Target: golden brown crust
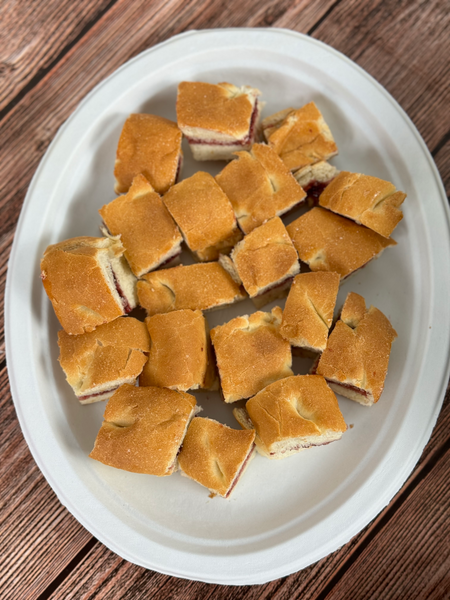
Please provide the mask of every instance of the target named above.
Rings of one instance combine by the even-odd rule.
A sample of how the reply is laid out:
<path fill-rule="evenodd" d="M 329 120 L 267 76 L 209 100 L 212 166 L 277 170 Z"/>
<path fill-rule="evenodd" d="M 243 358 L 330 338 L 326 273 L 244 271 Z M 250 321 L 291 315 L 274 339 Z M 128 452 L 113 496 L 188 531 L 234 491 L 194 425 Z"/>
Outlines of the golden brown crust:
<path fill-rule="evenodd" d="M 327 186 L 320 196 L 319 203 L 323 207 L 353 220 L 357 223 L 364 225 L 385 237 L 389 237 L 397 225 L 403 217 L 402 211 L 398 208 L 403 202 L 406 197 L 404 193 L 396 190 L 395 186 L 391 183 L 375 177 L 343 171 Z"/>
<path fill-rule="evenodd" d="M 387 371 L 392 342 L 396 339 L 397 334 L 384 314 L 376 308 L 372 306 L 362 314 L 362 307 L 365 302 L 362 297 L 351 292 L 347 297 L 342 311 L 341 320 L 337 322 L 328 340 L 327 347 L 322 355 L 317 368 L 317 374 L 322 375 L 331 381 L 347 384 L 368 392 L 376 403 L 380 397 L 382 392 Z"/>
<path fill-rule="evenodd" d="M 209 350 L 210 343 L 206 321 L 200 310 L 180 310 L 164 314 L 155 315 L 146 319 L 146 323 L 151 340 L 151 345 L 149 359 L 143 370 L 139 380 L 140 385 L 166 387 L 183 391 L 200 388 L 209 388 L 213 385 L 215 378 L 215 371 Z"/>
<path fill-rule="evenodd" d="M 209 489 L 213 492 L 225 497 L 230 493 L 236 478 L 240 475 L 240 471 L 253 449 L 255 436 L 255 431 L 234 430 L 213 420 L 199 417 L 195 417 L 190 424 L 178 459 L 180 467 L 184 474 Z"/>
<path fill-rule="evenodd" d="M 177 116 L 178 126 L 187 136 L 190 129 L 203 129 L 224 134 L 236 139 L 244 138 L 249 132 L 255 99 L 261 93 L 257 89 L 244 86 L 240 88 L 228 83 L 211 84 L 200 82 L 181 82 L 178 87 L 177 106 Z"/>
<path fill-rule="evenodd" d="M 306 195 L 304 191 L 274 151 L 268 146 L 264 144 L 254 144 L 250 152 L 235 152 L 238 159 L 231 162 L 216 176 L 216 180 L 230 200 L 241 228 L 245 233 L 249 233 L 255 228 L 271 218 L 284 213 L 305 199 Z"/>
<path fill-rule="evenodd" d="M 164 269 L 147 274 L 137 283 L 137 288 L 139 303 L 147 312 L 149 316 L 181 309 L 204 310 L 215 308 L 241 300 L 245 299 L 246 295 L 240 287 L 222 267 L 218 262 L 211 262 L 202 264 L 179 266 L 169 269 Z"/>
<path fill-rule="evenodd" d="M 281 337 L 279 332 L 282 314 L 281 308 L 276 307 L 269 313 L 257 312 L 249 316 L 238 317 L 221 326 L 216 327 L 211 330 L 211 339 L 215 350 L 224 400 L 228 403 L 251 397 L 270 383 L 293 374 L 291 369 L 292 361 L 291 351 L 289 343 Z"/>
<path fill-rule="evenodd" d="M 142 173 L 158 193 L 164 193 L 175 182 L 182 154 L 181 148 L 182 134 L 176 123 L 159 116 L 147 114 L 131 114 L 125 122 L 120 137 L 118 145 L 114 173 L 116 179 L 115 192 L 120 193 L 126 193 L 129 189 L 135 176 Z"/>
<path fill-rule="evenodd" d="M 176 225 L 160 197 L 143 175 L 139 174 L 134 179 L 128 193 L 103 206 L 99 212 L 109 232 L 115 236 L 120 234 L 125 250 L 125 256 L 134 274 L 139 277 L 151 270 L 156 268 L 178 249 L 182 241 L 182 237 Z"/>
<path fill-rule="evenodd" d="M 265 288 L 299 272 L 298 256 L 283 223 L 279 217 L 275 217 L 255 229 L 244 237 L 242 241 L 238 243 L 231 255 L 239 276 L 250 297 L 254 297 Z"/>
<path fill-rule="evenodd" d="M 173 186 L 165 195 L 163 200 L 170 213 L 180 228 L 188 246 L 197 255 L 200 260 L 217 260 L 219 253 L 228 253 L 243 236 L 238 228 L 232 205 L 225 194 L 210 174 L 205 172 L 198 172 L 191 177 Z"/>
<path fill-rule="evenodd" d="M 320 352 L 324 350 L 327 342 L 329 329 L 332 323 L 334 309 L 340 282 L 339 274 L 331 272 L 319 272 L 315 273 L 305 273 L 297 275 L 294 279 L 286 302 L 280 331 L 281 335 L 294 346 L 313 350 Z"/>
<path fill-rule="evenodd" d="M 94 330 L 98 326 L 116 319 L 124 314 L 123 306 L 118 298 L 112 292 L 100 263 L 103 258 L 105 262 L 123 255 L 123 247 L 119 239 L 85 237 L 77 237 L 47 247 L 41 261 L 41 277 L 46 292 L 52 304 L 58 319 L 65 331 L 70 334 L 80 334 Z"/>
<path fill-rule="evenodd" d="M 304 375 L 288 377 L 271 384 L 247 401 L 246 406 L 247 411 L 259 438 L 269 453 L 274 444 L 294 438 L 308 438 L 308 443 L 314 443 L 312 438 L 322 436 L 329 432 L 344 432 L 347 428 L 335 395 L 329 387 L 323 377 L 316 375 Z"/>
<path fill-rule="evenodd" d="M 330 130 L 314 102 L 310 102 L 301 108 L 287 113 L 282 123 L 271 129 L 266 129 L 266 136 L 269 143 L 290 170 L 296 170 L 322 160 L 326 160 L 339 153 Z"/>
<path fill-rule="evenodd" d="M 172 474 L 176 467 L 176 456 L 183 439 L 187 425 L 196 407 L 196 401 L 193 396 L 181 392 L 153 387 L 137 387 L 123 384 L 116 392 L 109 401 L 106 407 L 103 423 L 97 437 L 94 448 L 89 456 L 98 461 L 110 466 L 132 472 L 163 476 Z"/>
<path fill-rule="evenodd" d="M 60 350 L 59 361 L 68 381 L 77 396 L 81 397 L 101 391 L 110 389 L 126 380 L 135 380 L 141 372 L 147 360 L 146 354 L 150 349 L 150 340 L 145 324 L 131 317 L 123 317 L 98 327 L 95 331 L 79 335 L 70 335 L 62 330 L 58 332 L 58 343 Z"/>
<path fill-rule="evenodd" d="M 287 226 L 287 230 L 299 255 L 300 260 L 308 264 L 312 271 L 328 271 L 337 272 L 343 278 L 364 265 L 382 252 L 385 248 L 397 244 L 393 239 L 387 239 L 373 231 L 339 215 L 321 208 L 316 207 Z"/>

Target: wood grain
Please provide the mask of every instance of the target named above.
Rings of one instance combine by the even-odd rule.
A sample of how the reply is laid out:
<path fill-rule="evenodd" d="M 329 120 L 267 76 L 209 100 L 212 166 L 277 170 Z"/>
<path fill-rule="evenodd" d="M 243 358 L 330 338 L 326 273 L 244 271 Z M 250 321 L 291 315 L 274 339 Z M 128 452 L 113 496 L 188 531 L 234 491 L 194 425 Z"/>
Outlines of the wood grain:
<path fill-rule="evenodd" d="M 450 437 L 445 446 L 445 452 L 440 461 L 414 489 L 396 514 L 396 518 L 390 521 L 390 526 L 381 531 L 355 560 L 328 597 L 335 600 L 348 598 L 348 589 L 352 590 L 353 600 L 372 598 L 376 595 L 384 600 L 393 600 L 400 597 L 417 599 L 426 598 L 430 600 L 447 598 L 450 591 L 450 550 L 448 541 L 450 534 L 450 522 L 448 518 L 448 508 L 450 504 L 450 488 L 447 483 L 450 470 Z"/>
<path fill-rule="evenodd" d="M 136 1 L 119 0 L 63 57 L 59 62 L 0 122 L 0 136 L 8 150 L 0 164 L 0 207 L 3 217 L 0 223 L 0 236 L 15 225 L 30 180 L 48 145 L 63 122 L 68 118 L 82 98 L 97 84 L 125 62 L 143 50 L 180 32 L 196 28 L 228 27 L 243 26 L 250 22 L 253 26 L 262 25 L 280 15 L 290 4 L 288 0 L 267 3 L 262 10 L 260 1 L 236 2 L 224 6 L 222 0 L 202 0 L 192 1 L 174 0 Z M 317 2 L 304 0 L 305 18 L 301 31 L 307 31 L 313 24 L 313 19 L 324 13 L 331 2 L 322 2 L 319 10 Z M 316 9 L 308 11 L 308 5 L 314 5 Z"/>
<path fill-rule="evenodd" d="M 5 349 L 4 326 L 4 297 L 6 286 L 6 276 L 9 257 L 15 231 L 15 229 L 13 229 L 0 236 L 0 364 L 5 358 Z"/>
<path fill-rule="evenodd" d="M 35 465 L 20 431 L 9 392 L 3 360 L 3 296 L 8 255 L 22 202 L 31 177 L 56 131 L 90 89 L 128 59 L 152 45 L 186 29 L 243 26 L 278 26 L 308 32 L 345 53 L 378 79 L 406 109 L 431 148 L 449 194 L 450 174 L 449 60 L 449 13 L 445 0 L 373 0 L 313 0 L 250 2 L 211 0 L 156 0 L 77 2 L 33 0 L 29 2 L 6 0 L 0 8 L 0 108 L 6 104 L 8 111 L 0 122 L 2 141 L 0 167 L 0 419 L 2 434 L 0 438 L 0 598 L 43 600 L 47 598 L 137 600 L 143 598 L 281 600 L 324 600 L 328 598 L 444 598 L 450 588 L 447 515 L 450 501 L 445 483 L 449 475 L 450 401 L 448 395 L 436 427 L 414 473 L 392 502 L 370 525 L 337 552 L 302 571 L 263 586 L 217 586 L 181 580 L 148 571 L 120 559 L 93 538 L 62 507 Z"/>
<path fill-rule="evenodd" d="M 342 548 L 324 559 L 300 572 L 262 586 L 239 586 L 233 587 L 202 584 L 198 582 L 190 582 L 154 573 L 122 560 L 98 542 L 90 548 L 80 562 L 61 584 L 51 595 L 52 599 L 63 598 L 67 600 L 99 599 L 134 600 L 138 598 L 147 598 L 149 594 L 159 594 L 164 598 L 180 599 L 184 598 L 226 600 L 242 599 L 249 600 L 280 600 L 291 599 L 312 600 L 318 598 L 329 585 L 336 573 L 345 572 L 354 560 L 355 551 L 372 543 L 372 531 L 380 526 L 389 539 L 391 529 L 395 523 L 395 518 L 384 523 L 386 513 L 399 511 L 408 497 L 403 498 L 401 490 L 390 504 L 374 521 Z M 424 475 L 420 480 L 421 489 L 427 489 L 428 474 L 427 465 L 433 462 L 443 446 L 450 439 L 450 392 L 448 392 L 445 403 L 432 437 L 423 454 L 421 464 Z M 409 479 L 407 484 L 414 491 L 418 468 Z M 446 500 L 442 507 L 444 513 L 450 505 L 450 501 Z M 408 552 L 408 544 L 401 551 Z M 401 572 L 398 577 L 401 586 Z M 446 543 L 444 537 L 440 542 Z"/>
<path fill-rule="evenodd" d="M 14 98 L 32 84 L 35 79 L 39 80 L 77 39 L 85 33 L 92 24 L 111 4 L 111 0 L 101 0 L 94 2 L 87 0 L 77 0 L 77 10 L 73 10 L 73 5 L 69 2 L 63 3 L 59 0 L 49 0 L 44 3 L 35 1 L 30 2 L 6 0 L 0 4 L 0 21 L 2 25 L 0 29 L 0 115 Z"/>
<path fill-rule="evenodd" d="M 362 7 L 360 0 L 348 0 L 338 4 L 326 20 L 312 34 L 354 60 L 380 82 L 402 106 L 416 125 L 431 151 L 450 130 L 450 84 L 450 61 L 439 58 L 450 55 L 450 13 L 447 0 L 421 0 L 412 2 L 408 0 L 375 0 Z"/>
<path fill-rule="evenodd" d="M 0 372 L 0 428 L 2 432 L 0 439 L 0 454 L 2 458 L 0 468 L 0 547 L 1 557 L 0 580 L 0 596 L 1 600 L 35 598 L 44 591 L 48 584 L 71 560 L 77 553 L 92 537 L 68 512 L 59 502 L 40 472 L 33 460 L 21 432 L 10 396 L 6 369 L 4 365 Z"/>

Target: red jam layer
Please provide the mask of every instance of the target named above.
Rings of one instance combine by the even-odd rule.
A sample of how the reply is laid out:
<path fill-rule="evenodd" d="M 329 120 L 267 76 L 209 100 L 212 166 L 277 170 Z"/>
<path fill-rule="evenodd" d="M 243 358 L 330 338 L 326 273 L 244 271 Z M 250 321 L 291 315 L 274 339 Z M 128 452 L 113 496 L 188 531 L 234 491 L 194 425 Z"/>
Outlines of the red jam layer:
<path fill-rule="evenodd" d="M 113 392 L 117 390 L 119 386 L 116 386 L 112 388 L 111 389 L 102 391 L 97 393 L 85 395 L 83 396 L 78 396 L 78 399 L 81 401 L 87 400 L 96 397 L 101 396 L 105 394 Z"/>
<path fill-rule="evenodd" d="M 274 456 L 280 454 L 285 454 L 286 452 L 297 451 L 311 447 L 316 446 L 321 446 L 330 444 L 331 442 L 335 440 L 331 440 L 327 442 L 318 443 L 300 444 L 285 449 L 280 452 L 272 452 L 271 451 L 270 456 Z"/>
<path fill-rule="evenodd" d="M 218 141 L 212 140 L 207 140 L 187 137 L 189 144 L 209 145 L 220 146 L 244 146 L 252 143 L 254 138 L 257 118 L 259 113 L 259 109 L 258 100 L 255 100 L 253 111 L 251 117 L 249 130 L 247 134 L 244 138 L 229 142 Z"/>
<path fill-rule="evenodd" d="M 247 456 L 240 469 L 231 486 L 227 492 L 224 498 L 228 498 L 234 488 L 239 480 L 249 460 L 252 455 L 255 445 L 256 444 L 253 444 Z"/>
<path fill-rule="evenodd" d="M 132 310 L 132 308 L 129 303 L 117 279 L 113 269 L 112 270 L 113 276 L 116 289 L 116 290 L 120 297 L 122 302 L 123 308 L 125 314 L 129 314 Z"/>
<path fill-rule="evenodd" d="M 312 201 L 313 204 L 316 205 L 319 203 L 319 198 L 321 194 L 331 181 L 331 180 L 324 182 L 320 182 L 316 180 L 312 180 L 308 185 L 303 188 L 307 194 L 307 198 Z"/>
<path fill-rule="evenodd" d="M 353 391 L 367 398 L 369 395 L 367 391 L 361 388 L 359 388 L 350 384 L 343 383 L 341 382 L 337 382 L 333 380 L 329 379 L 326 380 L 334 384 L 334 385 L 342 387 Z"/>

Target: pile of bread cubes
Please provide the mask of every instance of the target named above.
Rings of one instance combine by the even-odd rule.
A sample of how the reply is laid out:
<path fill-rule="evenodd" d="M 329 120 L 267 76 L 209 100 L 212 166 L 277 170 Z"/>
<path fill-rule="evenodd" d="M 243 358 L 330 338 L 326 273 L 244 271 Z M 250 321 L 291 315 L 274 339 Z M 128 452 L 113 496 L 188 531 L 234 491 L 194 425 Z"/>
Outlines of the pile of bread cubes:
<path fill-rule="evenodd" d="M 396 242 L 389 236 L 403 216 L 399 208 L 406 196 L 389 182 L 368 175 L 339 171 L 327 161 L 338 152 L 332 133 L 313 101 L 300 108 L 288 108 L 261 120 L 260 90 L 226 83 L 181 82 L 178 87 L 177 123 L 152 114 L 132 114 L 125 122 L 119 139 L 114 172 L 118 197 L 100 209 L 103 237 L 77 237 L 47 247 L 41 262 L 41 279 L 63 329 L 59 332 L 60 364 L 79 401 L 84 404 L 108 399 L 103 422 L 90 457 L 114 468 L 166 477 L 178 470 L 215 493 L 228 498 L 256 451 L 270 459 L 282 459 L 307 448 L 339 440 L 347 428 L 334 393 L 368 406 L 377 402 L 383 390 L 392 343 L 397 335 L 386 316 L 356 293 L 349 293 L 336 323 L 332 320 L 340 283 Z M 196 416 L 201 409 L 189 391 L 220 389 L 225 403 L 247 400 L 232 411 L 242 429 L 233 429 L 214 420 Z M 257 309 L 286 295 L 286 307 L 240 316 L 209 331 L 204 314 L 251 297 Z M 216 178 L 202 170 L 181 181 L 183 135 L 196 160 L 229 160 Z M 310 375 L 293 376 L 292 353 L 315 358 Z M 302 204 L 310 209 L 286 227 L 280 217 Z M 194 265 L 176 265 L 184 242 L 197 261 Z M 129 315 L 138 305 L 147 311 L 145 322 Z"/>

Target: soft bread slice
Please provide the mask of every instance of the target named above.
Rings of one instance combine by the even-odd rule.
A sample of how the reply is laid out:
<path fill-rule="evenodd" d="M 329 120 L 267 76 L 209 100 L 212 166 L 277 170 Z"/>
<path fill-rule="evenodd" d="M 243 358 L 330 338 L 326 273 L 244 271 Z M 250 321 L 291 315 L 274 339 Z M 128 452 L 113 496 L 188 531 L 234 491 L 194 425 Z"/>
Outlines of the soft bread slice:
<path fill-rule="evenodd" d="M 218 383 L 215 370 L 215 364 L 213 360 L 207 323 L 200 310 L 181 310 L 163 314 L 155 315 L 146 319 L 146 323 L 151 341 L 151 345 L 149 359 L 143 370 L 139 380 L 140 385 L 166 387 L 182 391 L 186 391 L 190 389 L 208 389 L 217 388 Z"/>
<path fill-rule="evenodd" d="M 77 335 L 69 335 L 64 330 L 58 331 L 58 343 L 60 350 L 59 361 L 69 384 L 82 404 L 87 404 L 109 398 L 119 386 L 125 383 L 134 384 L 147 361 L 147 356 L 150 350 L 150 338 L 145 324 L 133 318 L 120 318 L 96 328 L 93 332 Z"/>
<path fill-rule="evenodd" d="M 291 107 L 279 111 L 269 116 L 264 118 L 261 123 L 261 128 L 265 139 L 268 143 L 270 136 L 275 130 L 279 128 L 287 116 L 291 113 L 295 111 L 295 109 Z"/>
<path fill-rule="evenodd" d="M 379 256 L 386 247 L 397 245 L 393 239 L 387 239 L 373 231 L 354 222 L 317 206 L 287 226 L 287 230 L 299 255 L 301 261 L 307 263 L 312 271 L 328 271 L 337 272 L 344 279 L 373 259 Z"/>
<path fill-rule="evenodd" d="M 333 315 L 340 283 L 340 277 L 338 273 L 328 272 L 312 272 L 297 275 L 294 279 L 284 308 L 280 332 L 283 337 L 289 341 L 292 346 L 313 352 L 322 352 L 326 346 L 329 332 L 333 319 Z"/>
<path fill-rule="evenodd" d="M 240 227 L 244 233 L 249 233 L 270 218 L 282 215 L 304 200 L 307 195 L 273 149 L 265 144 L 254 144 L 250 152 L 236 152 L 238 159 L 231 162 L 216 176 L 216 181 L 231 201 Z"/>
<path fill-rule="evenodd" d="M 391 183 L 375 177 L 342 171 L 324 190 L 320 196 L 319 205 L 348 218 L 373 230 L 385 237 L 389 237 L 395 228 L 403 217 L 402 211 L 398 208 L 406 198 L 406 194 L 400 191 Z"/>
<path fill-rule="evenodd" d="M 176 123 L 159 116 L 147 114 L 131 114 L 125 122 L 118 143 L 114 173 L 116 179 L 115 188 L 116 193 L 127 193 L 135 176 L 141 174 L 148 180 L 157 193 L 164 193 L 175 183 L 182 167 L 182 152 L 181 148 L 182 134 Z"/>
<path fill-rule="evenodd" d="M 307 195 L 307 199 L 309 206 L 317 205 L 319 202 L 319 197 L 324 190 L 339 173 L 338 169 L 326 161 L 319 161 L 319 162 L 303 167 L 294 173 L 295 178 L 305 191 Z"/>
<path fill-rule="evenodd" d="M 196 405 L 196 398 L 189 394 L 155 387 L 137 387 L 125 384 L 118 389 L 107 404 L 102 425 L 96 439 L 94 448 L 89 456 L 106 465 L 131 472 L 162 476 L 170 475 L 177 470 L 177 455 L 182 444 L 190 421 L 200 409 Z"/>
<path fill-rule="evenodd" d="M 99 211 L 108 232 L 115 236 L 120 235 L 125 249 L 125 256 L 134 274 L 139 277 L 165 263 L 181 253 L 182 237 L 179 230 L 160 197 L 143 175 L 139 174 L 134 179 L 128 193 L 103 206 Z"/>
<path fill-rule="evenodd" d="M 227 498 L 232 492 L 254 455 L 254 448 L 255 432 L 235 430 L 211 419 L 197 417 L 190 423 L 178 460 L 181 473 L 207 488 L 214 494 Z"/>
<path fill-rule="evenodd" d="M 247 86 L 238 87 L 228 83 L 211 84 L 202 82 L 181 82 L 178 87 L 177 106 L 177 115 L 178 125 L 188 140 L 195 160 L 230 160 L 234 151 L 250 149 L 253 144 L 259 121 L 260 112 L 264 104 L 257 100 L 261 92 L 255 88 Z"/>
<path fill-rule="evenodd" d="M 285 296 L 293 278 L 300 270 L 297 253 L 283 223 L 279 217 L 274 217 L 245 236 L 243 240 L 237 244 L 231 254 L 231 258 L 237 271 L 239 278 L 248 294 L 258 308 L 275 299 Z"/>
<path fill-rule="evenodd" d="M 294 171 L 322 160 L 327 160 L 339 152 L 331 132 L 322 115 L 314 102 L 310 102 L 301 108 L 287 112 L 281 123 L 277 123 L 271 128 L 265 130 L 266 139 L 290 170 Z M 276 121 L 275 115 L 267 119 L 272 122 Z M 281 116 L 282 112 L 276 114 Z"/>
<path fill-rule="evenodd" d="M 163 198 L 166 207 L 179 227 L 188 246 L 200 261 L 208 261 L 217 260 L 220 253 L 227 254 L 243 236 L 237 225 L 236 218 L 230 201 L 211 175 L 205 172 L 199 172 L 172 187 Z"/>
<path fill-rule="evenodd" d="M 275 307 L 270 313 L 260 312 L 235 318 L 222 326 L 218 326 L 211 330 L 211 339 L 214 347 L 224 400 L 228 403 L 251 397 L 270 383 L 293 374 L 291 369 L 292 359 L 290 343 L 282 338 L 279 331 L 281 322 L 282 312 L 281 307 Z"/>
<path fill-rule="evenodd" d="M 46 292 L 52 304 L 59 322 L 68 334 L 80 334 L 92 331 L 98 326 L 111 321 L 130 312 L 137 305 L 136 281 L 123 255 L 124 249 L 119 237 L 77 237 L 50 246 L 45 250 L 41 263 L 41 278 Z"/>
<path fill-rule="evenodd" d="M 244 300 L 247 296 L 240 285 L 236 283 L 228 272 L 217 262 L 206 263 L 186 266 L 181 265 L 173 268 L 155 271 L 144 276 L 137 284 L 137 292 L 140 304 L 147 312 L 148 316 L 182 309 L 214 310 L 232 304 L 237 301 Z"/>
<path fill-rule="evenodd" d="M 364 298 L 352 292 L 348 294 L 342 310 L 340 319 L 336 324 L 328 340 L 327 346 L 321 357 L 316 370 L 317 374 L 324 376 L 333 390 L 337 393 L 365 405 L 370 406 L 378 401 L 382 393 L 387 372 L 391 346 L 397 335 L 386 316 L 379 310 L 372 305 L 367 311 Z"/>
<path fill-rule="evenodd" d="M 305 375 L 285 378 L 268 386 L 247 402 L 245 408 L 235 409 L 233 414 L 244 429 L 256 429 L 256 445 L 259 453 L 271 459 L 281 459 L 312 446 L 324 445 L 341 438 L 347 427 L 334 394 L 323 377 L 315 375 Z"/>

